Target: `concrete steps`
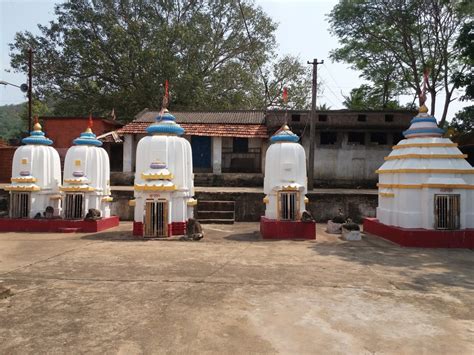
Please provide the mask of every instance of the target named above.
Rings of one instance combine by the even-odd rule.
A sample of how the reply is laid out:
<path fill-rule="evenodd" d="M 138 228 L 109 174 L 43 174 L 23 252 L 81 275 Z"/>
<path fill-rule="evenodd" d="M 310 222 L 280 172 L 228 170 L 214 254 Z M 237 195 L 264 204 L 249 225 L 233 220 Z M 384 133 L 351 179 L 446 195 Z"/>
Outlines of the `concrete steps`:
<path fill-rule="evenodd" d="M 200 223 L 207 224 L 213 223 L 216 224 L 233 224 L 235 221 L 235 201 L 211 201 L 213 200 L 206 201 L 198 200 L 196 212 L 196 218 Z"/>

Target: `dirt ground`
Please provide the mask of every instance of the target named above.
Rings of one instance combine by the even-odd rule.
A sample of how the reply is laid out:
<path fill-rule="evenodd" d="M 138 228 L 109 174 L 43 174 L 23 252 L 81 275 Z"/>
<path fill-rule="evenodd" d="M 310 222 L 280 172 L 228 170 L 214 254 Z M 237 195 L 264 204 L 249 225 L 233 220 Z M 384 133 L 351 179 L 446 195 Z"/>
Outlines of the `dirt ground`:
<path fill-rule="evenodd" d="M 118 228 L 98 234 L 32 234 L 0 233 L 0 354 L 76 353 L 125 354 L 175 353 L 242 354 L 252 353 L 267 354 L 472 354 L 474 350 L 474 255 L 472 250 L 436 250 L 403 248 L 371 236 L 364 236 L 362 241 L 346 242 L 324 232 L 325 225 L 318 225 L 317 241 L 261 241 L 258 232 L 258 223 L 237 223 L 233 225 L 205 225 L 206 238 L 198 242 L 171 240 L 136 241 L 131 236 L 131 223 L 122 223 Z"/>

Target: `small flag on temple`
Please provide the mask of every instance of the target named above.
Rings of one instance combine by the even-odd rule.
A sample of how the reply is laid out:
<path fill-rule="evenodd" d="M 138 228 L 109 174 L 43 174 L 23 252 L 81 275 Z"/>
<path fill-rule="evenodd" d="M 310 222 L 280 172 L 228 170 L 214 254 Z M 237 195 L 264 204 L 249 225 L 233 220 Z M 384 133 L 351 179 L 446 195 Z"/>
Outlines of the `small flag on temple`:
<path fill-rule="evenodd" d="M 90 112 L 88 123 L 88 127 L 91 128 L 93 127 L 93 122 L 92 115 Z"/>
<path fill-rule="evenodd" d="M 286 105 L 288 101 L 288 92 L 287 87 L 284 87 L 283 90 L 283 101 Z"/>
<path fill-rule="evenodd" d="M 169 83 L 167 79 L 165 81 L 165 96 L 168 100 L 169 102 Z"/>

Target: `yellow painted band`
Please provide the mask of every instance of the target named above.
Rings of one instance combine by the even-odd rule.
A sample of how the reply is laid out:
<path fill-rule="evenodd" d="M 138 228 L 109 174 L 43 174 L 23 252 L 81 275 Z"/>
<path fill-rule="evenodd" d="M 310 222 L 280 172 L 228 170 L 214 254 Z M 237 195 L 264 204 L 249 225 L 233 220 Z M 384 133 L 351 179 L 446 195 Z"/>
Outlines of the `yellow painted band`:
<path fill-rule="evenodd" d="M 42 190 L 37 186 L 15 186 L 12 185 L 4 187 L 4 190 L 9 191 L 23 191 L 27 192 L 38 191 Z"/>
<path fill-rule="evenodd" d="M 400 149 L 418 147 L 458 147 L 458 143 L 408 143 L 410 144 L 406 144 L 396 145 L 391 148 L 393 149 Z"/>
<path fill-rule="evenodd" d="M 87 182 L 83 179 L 64 179 L 64 183 L 75 184 L 82 184 Z"/>
<path fill-rule="evenodd" d="M 36 182 L 37 180 L 36 178 L 32 177 L 18 177 L 16 178 L 11 178 L 11 182 L 25 183 L 29 183 Z"/>
<path fill-rule="evenodd" d="M 109 196 L 102 198 L 102 201 L 105 202 L 111 202 L 113 201 L 113 197 Z"/>
<path fill-rule="evenodd" d="M 156 186 L 138 185 L 134 185 L 134 190 L 139 191 L 174 191 L 178 188 L 174 185 L 166 186 Z"/>
<path fill-rule="evenodd" d="M 406 154 L 404 155 L 398 155 L 385 157 L 384 160 L 386 160 L 409 159 L 411 158 L 416 159 L 465 159 L 468 157 L 467 154 L 458 154 L 454 155 L 448 154 Z"/>
<path fill-rule="evenodd" d="M 385 193 L 381 192 L 380 194 L 379 192 L 379 196 L 384 197 L 391 198 L 395 196 L 395 194 L 393 193 Z"/>
<path fill-rule="evenodd" d="M 76 186 L 67 187 L 62 186 L 60 189 L 61 191 L 72 192 L 87 192 L 94 191 L 95 189 L 95 188 L 87 186 L 88 187 L 74 187 Z"/>
<path fill-rule="evenodd" d="M 304 199 L 304 203 L 307 204 L 309 203 L 309 200 L 306 196 Z"/>
<path fill-rule="evenodd" d="M 196 206 L 198 202 L 196 199 L 191 199 L 187 201 L 187 205 L 190 206 Z"/>
<path fill-rule="evenodd" d="M 141 175 L 142 179 L 147 180 L 151 180 L 164 179 L 169 180 L 173 179 L 173 174 L 170 173 L 166 174 L 159 173 L 157 174 L 148 174 L 142 173 Z"/>
<path fill-rule="evenodd" d="M 284 191 L 297 191 L 299 190 L 298 187 L 287 186 L 283 186 L 282 189 Z"/>
<path fill-rule="evenodd" d="M 432 188 L 436 188 L 459 189 L 474 189 L 474 185 L 462 184 L 427 184 L 429 183 L 412 185 L 410 184 L 383 184 L 379 183 L 376 185 L 380 188 L 388 188 L 409 189 L 413 189 Z"/>
<path fill-rule="evenodd" d="M 376 170 L 375 173 L 379 174 L 383 174 L 406 173 L 427 173 L 454 174 L 474 174 L 474 169 L 457 169 L 459 170 L 453 169 L 388 169 L 386 170 Z"/>
<path fill-rule="evenodd" d="M 136 200 L 132 199 L 134 200 L 130 200 L 129 199 L 128 204 L 130 207 L 134 207 L 136 204 Z"/>
<path fill-rule="evenodd" d="M 269 202 L 269 199 L 266 195 L 263 199 L 263 203 L 266 204 L 270 203 Z"/>

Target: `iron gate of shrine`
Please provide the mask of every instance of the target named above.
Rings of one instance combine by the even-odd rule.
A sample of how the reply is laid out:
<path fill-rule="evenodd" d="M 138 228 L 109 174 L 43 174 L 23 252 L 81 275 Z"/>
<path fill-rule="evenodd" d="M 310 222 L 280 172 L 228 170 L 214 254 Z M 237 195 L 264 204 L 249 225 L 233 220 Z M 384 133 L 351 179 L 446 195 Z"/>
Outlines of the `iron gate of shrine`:
<path fill-rule="evenodd" d="M 65 200 L 64 213 L 65 219 L 82 219 L 84 210 L 83 206 L 84 200 L 84 193 L 66 193 Z"/>
<path fill-rule="evenodd" d="M 150 200 L 146 200 L 145 206 L 144 227 L 144 237 L 168 237 L 168 201 L 163 199 L 154 200 L 148 199 Z"/>
<path fill-rule="evenodd" d="M 11 218 L 28 218 L 29 216 L 30 207 L 31 201 L 31 197 L 29 192 L 11 192 L 10 215 Z"/>
<path fill-rule="evenodd" d="M 278 195 L 279 202 L 278 205 L 279 209 L 278 214 L 280 220 L 292 221 L 297 220 L 298 216 L 298 192 L 288 192 L 279 192 Z"/>
<path fill-rule="evenodd" d="M 443 230 L 455 230 L 460 228 L 460 195 L 448 194 L 438 194 L 434 196 L 435 202 L 435 228 Z"/>

